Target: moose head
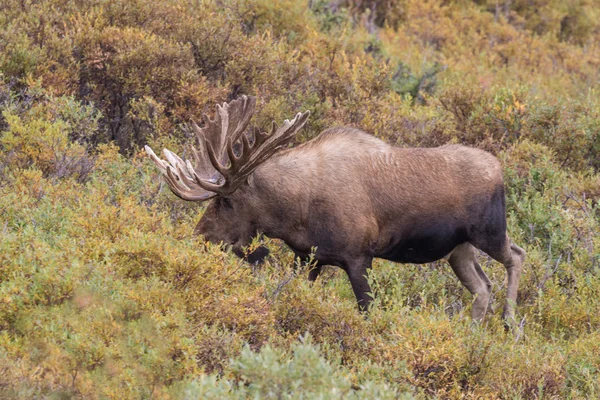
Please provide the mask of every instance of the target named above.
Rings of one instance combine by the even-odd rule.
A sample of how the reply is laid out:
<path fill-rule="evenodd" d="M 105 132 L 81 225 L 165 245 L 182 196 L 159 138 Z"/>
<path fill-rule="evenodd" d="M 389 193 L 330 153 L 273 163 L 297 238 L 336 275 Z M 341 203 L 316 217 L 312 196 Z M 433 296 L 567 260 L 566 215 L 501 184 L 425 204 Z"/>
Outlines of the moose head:
<path fill-rule="evenodd" d="M 194 122 L 189 123 L 188 129 L 195 133 L 197 147 L 192 148 L 194 164 L 189 160 L 185 161 L 171 151 L 164 149 L 163 153 L 166 160 L 159 159 L 149 146 L 145 146 L 146 151 L 163 174 L 172 192 L 183 200 L 200 202 L 211 201 L 196 228 L 195 233 L 203 235 L 207 241 L 231 246 L 233 251 L 241 258 L 244 254 L 243 250 L 259 232 L 259 222 L 264 212 L 265 202 L 264 193 L 259 191 L 254 183 L 253 176 L 254 171 L 292 140 L 308 119 L 310 112 L 299 113 L 290 121 L 286 120 L 279 128 L 274 121 L 269 132 L 262 132 L 257 126 L 248 132 L 248 126 L 255 110 L 256 101 L 254 97 L 243 96 L 233 101 L 217 106 L 217 112 L 214 120 L 204 115 L 205 126 L 201 128 Z M 249 262 L 261 262 L 268 253 L 267 248 L 262 246 L 246 256 Z"/>

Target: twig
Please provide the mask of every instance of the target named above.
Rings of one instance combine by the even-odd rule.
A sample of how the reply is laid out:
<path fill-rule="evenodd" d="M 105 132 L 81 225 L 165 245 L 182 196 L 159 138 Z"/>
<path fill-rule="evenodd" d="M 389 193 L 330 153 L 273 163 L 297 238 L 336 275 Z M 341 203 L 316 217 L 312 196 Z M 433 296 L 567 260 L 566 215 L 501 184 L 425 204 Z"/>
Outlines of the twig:
<path fill-rule="evenodd" d="M 518 329 L 516 333 L 515 339 L 515 343 L 518 343 L 522 336 L 524 332 L 524 327 L 526 320 L 526 316 L 524 316 L 519 324 Z"/>
<path fill-rule="evenodd" d="M 281 281 L 269 296 L 268 303 L 268 304 L 272 304 L 276 299 L 285 286 L 286 286 L 291 282 L 295 275 L 295 273 L 291 272 L 285 279 Z"/>
<path fill-rule="evenodd" d="M 561 253 L 556 261 L 553 269 L 548 274 L 548 270 L 544 275 L 544 276 L 540 282 L 537 286 L 539 290 L 543 290 L 546 283 L 556 272 L 558 270 L 559 264 L 562 258 L 563 254 Z"/>

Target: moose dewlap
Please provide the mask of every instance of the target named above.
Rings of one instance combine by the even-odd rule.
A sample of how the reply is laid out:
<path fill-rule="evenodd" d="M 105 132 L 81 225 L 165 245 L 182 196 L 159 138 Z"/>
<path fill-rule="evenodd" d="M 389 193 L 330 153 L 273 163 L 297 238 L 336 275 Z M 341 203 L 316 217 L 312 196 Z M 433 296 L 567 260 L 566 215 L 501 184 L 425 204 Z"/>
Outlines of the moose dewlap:
<path fill-rule="evenodd" d="M 366 310 L 371 300 L 366 275 L 375 257 L 403 263 L 426 263 L 445 258 L 466 288 L 475 296 L 472 312 L 473 319 L 483 319 L 491 293 L 491 283 L 477 261 L 476 249 L 480 249 L 506 267 L 508 278 L 507 297 L 503 315 L 506 321 L 512 321 L 525 252 L 508 238 L 506 231 L 505 201 L 502 169 L 498 160 L 487 152 L 458 145 L 449 145 L 436 148 L 397 148 L 355 128 L 329 128 L 313 140 L 291 149 L 283 149 L 307 121 L 310 112 L 300 113 L 279 127 L 274 123 L 269 133 L 247 129 L 255 108 L 255 98 L 244 96 L 218 107 L 215 119 L 205 118 L 204 128 L 190 124 L 197 137 L 192 159 L 185 161 L 165 148 L 165 160 L 158 158 L 150 148 L 146 150 L 163 174 L 171 190 L 182 199 L 192 201 L 211 201 L 195 231 L 211 242 L 231 244 L 237 255 L 257 234 L 281 239 L 303 260 L 316 246 L 317 267 L 309 273 L 309 279 L 316 280 L 323 265 L 334 265 L 346 270 L 361 310 Z M 267 256 L 264 248 L 248 256 L 255 262 Z"/>

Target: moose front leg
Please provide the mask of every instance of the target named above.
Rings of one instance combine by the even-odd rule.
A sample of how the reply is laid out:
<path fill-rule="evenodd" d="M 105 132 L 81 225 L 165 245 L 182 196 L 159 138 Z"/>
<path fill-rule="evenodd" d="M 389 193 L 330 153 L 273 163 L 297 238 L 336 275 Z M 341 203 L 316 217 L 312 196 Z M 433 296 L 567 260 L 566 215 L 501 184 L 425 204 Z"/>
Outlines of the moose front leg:
<path fill-rule="evenodd" d="M 316 265 L 312 266 L 309 271 L 308 275 L 308 279 L 310 282 L 314 282 L 318 277 L 321 274 L 323 265 L 322 264 L 317 262 Z"/>
<path fill-rule="evenodd" d="M 357 300 L 359 310 L 362 312 L 367 312 L 372 299 L 371 294 L 371 289 L 367 277 L 368 270 L 370 270 L 372 263 L 372 257 L 361 257 L 348 262 L 345 269 L 347 273 Z"/>
<path fill-rule="evenodd" d="M 320 274 L 322 270 L 323 264 L 317 261 L 314 266 L 311 266 L 308 273 L 308 279 L 310 282 L 314 282 Z M 307 265 L 310 261 L 310 257 L 303 253 L 297 252 L 299 251 L 294 251 L 295 257 L 296 259 L 300 259 L 301 266 Z M 294 265 L 297 270 L 298 268 L 298 264 L 295 263 Z"/>

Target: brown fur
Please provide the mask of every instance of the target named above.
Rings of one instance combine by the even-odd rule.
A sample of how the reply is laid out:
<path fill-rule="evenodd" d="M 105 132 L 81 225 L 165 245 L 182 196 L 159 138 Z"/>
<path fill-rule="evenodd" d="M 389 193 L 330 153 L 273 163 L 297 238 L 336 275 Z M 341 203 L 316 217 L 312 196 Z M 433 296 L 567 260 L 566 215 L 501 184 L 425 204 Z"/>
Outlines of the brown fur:
<path fill-rule="evenodd" d="M 400 262 L 424 263 L 446 258 L 461 281 L 476 297 L 473 307 L 473 318 L 483 319 L 491 291 L 490 281 L 477 263 L 475 248 L 482 250 L 506 266 L 509 280 L 504 317 L 511 320 L 525 252 L 507 239 L 506 229 L 502 168 L 497 159 L 490 154 L 477 149 L 456 145 L 427 149 L 393 147 L 359 130 L 350 128 L 333 128 L 325 131 L 317 138 L 303 145 L 278 153 L 259 167 L 249 178 L 248 182 L 227 198 L 217 197 L 209 206 L 197 229 L 208 241 L 232 243 L 237 251 L 259 233 L 284 240 L 297 255 L 305 258 L 315 246 L 318 265 L 335 265 L 344 269 L 348 274 L 361 309 L 365 309 L 371 300 L 367 293 L 371 291 L 365 276 L 374 256 Z M 310 273 L 310 278 L 315 280 L 321 267 Z"/>

